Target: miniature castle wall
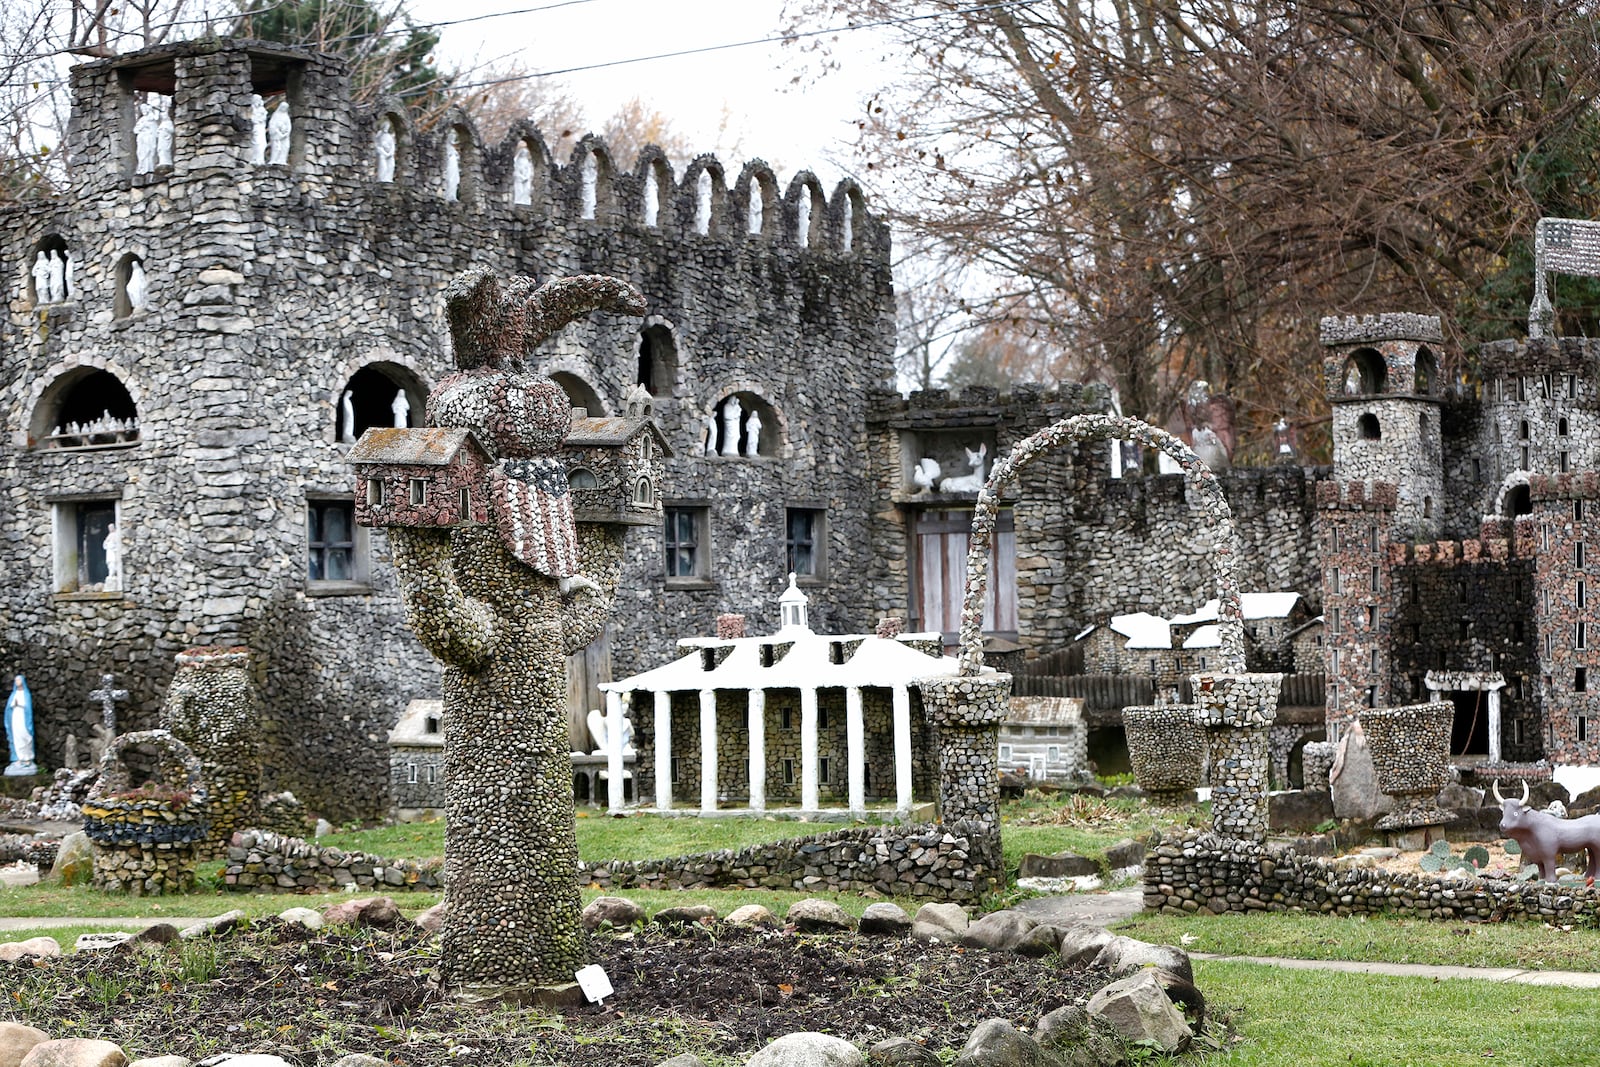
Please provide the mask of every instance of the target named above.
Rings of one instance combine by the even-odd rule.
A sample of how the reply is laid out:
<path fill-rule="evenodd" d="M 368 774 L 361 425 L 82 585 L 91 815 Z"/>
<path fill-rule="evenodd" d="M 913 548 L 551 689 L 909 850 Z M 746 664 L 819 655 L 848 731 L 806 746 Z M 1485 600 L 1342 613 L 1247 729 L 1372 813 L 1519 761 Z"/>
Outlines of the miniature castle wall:
<path fill-rule="evenodd" d="M 676 455 L 665 462 L 664 499 L 707 505 L 713 565 L 705 580 L 665 588 L 661 530 L 630 538 L 614 643 L 617 671 L 663 658 L 679 634 L 708 631 L 718 610 L 755 610 L 784 569 L 785 504 L 826 507 L 830 575 L 817 598 L 825 627 L 866 630 L 872 618 L 846 590 L 869 568 L 863 398 L 892 375 L 892 297 L 886 232 L 847 181 L 826 201 L 815 179 L 802 173 L 782 193 L 765 164 L 751 162 L 733 183 L 714 158 L 697 159 L 680 180 L 652 153 L 624 173 L 597 139 L 585 139 L 566 166 L 553 165 L 536 131 L 522 125 L 498 145 L 483 144 L 459 115 L 424 135 L 392 101 L 364 113 L 351 106 L 338 60 L 275 45 L 214 41 L 168 46 L 75 68 L 71 190 L 58 201 L 27 203 L 0 216 L 0 253 L 10 278 L 0 374 L 0 483 L 13 487 L 0 521 L 4 658 L 30 676 L 44 758 L 57 762 L 66 733 L 87 734 L 87 694 L 103 670 L 115 670 L 133 693 L 123 712 L 130 726 L 153 722 L 177 652 L 194 644 L 247 644 L 257 656 L 265 778 L 336 820 L 381 815 L 387 767 L 381 739 L 407 701 L 437 693 L 438 668 L 404 629 L 381 531 L 370 534 L 369 565 L 341 589 L 307 582 L 307 499 L 350 499 L 354 483 L 337 430 L 339 396 L 359 369 L 376 365 L 409 394 L 414 425 L 428 388 L 451 368 L 438 296 L 450 275 L 474 261 L 537 277 L 586 272 L 616 273 L 642 287 L 652 308 L 645 322 L 603 316 L 551 342 L 541 364 L 581 380 L 612 413 L 638 378 L 641 328 L 658 327 L 654 414 Z M 118 500 L 125 578 L 121 592 L 53 593 L 52 519 L 59 507 L 83 498 Z M 133 447 L 75 451 L 39 447 L 38 428 L 59 392 L 86 367 L 112 372 L 138 408 L 139 440 Z M 703 416 L 734 391 L 770 405 L 770 457 L 704 457 L 698 447 Z M 132 87 L 165 80 L 173 88 L 174 162 L 150 174 L 132 174 Z M 250 92 L 286 87 L 296 130 L 288 165 L 250 164 Z M 43 307 L 34 300 L 28 269 L 39 242 L 61 237 L 77 262 L 73 298 Z M 118 269 L 133 253 L 149 272 L 149 309 L 123 313 Z M 395 181 L 377 181 L 372 135 L 383 120 L 400 131 Z M 519 142 L 534 152 L 533 202 L 512 204 L 513 160 Z M 443 197 L 443 138 L 464 144 L 460 200 Z M 707 232 L 697 232 L 696 202 L 701 172 L 713 175 Z M 594 218 L 585 217 L 584 160 L 597 161 Z M 644 224 L 645 170 L 657 174 L 658 215 Z M 761 233 L 746 232 L 749 197 L 763 200 Z M 795 237 L 802 198 L 811 206 L 806 246 Z"/>

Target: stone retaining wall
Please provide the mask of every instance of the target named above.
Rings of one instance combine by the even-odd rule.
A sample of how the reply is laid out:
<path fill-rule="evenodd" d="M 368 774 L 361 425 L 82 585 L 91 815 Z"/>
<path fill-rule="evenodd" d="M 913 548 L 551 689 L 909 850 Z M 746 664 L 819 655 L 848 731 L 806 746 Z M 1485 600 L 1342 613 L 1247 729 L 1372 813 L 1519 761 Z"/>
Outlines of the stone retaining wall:
<path fill-rule="evenodd" d="M 42 838 L 20 834 L 0 834 L 0 866 L 7 866 L 20 862 L 32 863 L 42 871 L 53 867 L 60 845 L 59 840 Z"/>
<path fill-rule="evenodd" d="M 438 890 L 443 888 L 442 868 L 437 861 L 388 860 L 365 853 L 320 847 L 311 842 L 256 829 L 235 833 L 226 852 L 224 887 L 231 891 L 262 892 L 294 892 L 350 885 L 366 888 Z"/>
<path fill-rule="evenodd" d="M 1594 914 L 1600 895 L 1591 887 L 1458 876 L 1396 874 L 1379 869 L 1337 870 L 1332 862 L 1300 856 L 1288 848 L 1223 839 L 1211 833 L 1198 833 L 1162 843 L 1146 853 L 1144 903 L 1146 910 L 1189 912 L 1297 911 L 1349 915 L 1383 914 L 1450 921 L 1475 920 L 1558 921 Z"/>
<path fill-rule="evenodd" d="M 632 888 L 655 889 L 734 887 L 813 891 L 873 891 L 891 896 L 926 897 L 943 900 L 970 900 L 987 892 L 1002 874 L 983 865 L 974 854 L 968 826 L 956 822 L 947 826 L 861 827 L 758 845 L 736 851 L 726 850 L 662 860 L 580 865 L 579 881 L 614 889 Z"/>

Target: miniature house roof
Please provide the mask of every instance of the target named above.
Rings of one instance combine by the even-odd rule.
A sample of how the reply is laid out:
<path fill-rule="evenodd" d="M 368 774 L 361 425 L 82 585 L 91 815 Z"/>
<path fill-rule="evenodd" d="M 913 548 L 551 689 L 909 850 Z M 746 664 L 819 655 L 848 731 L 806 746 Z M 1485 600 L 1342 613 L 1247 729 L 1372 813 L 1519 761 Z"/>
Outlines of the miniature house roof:
<path fill-rule="evenodd" d="M 450 464 L 467 444 L 486 460 L 490 458 L 489 453 L 470 430 L 459 428 L 400 428 L 378 427 L 368 429 L 350 450 L 348 457 L 351 463 L 441 466 Z"/>
<path fill-rule="evenodd" d="M 1301 598 L 1297 592 L 1247 593 L 1239 594 L 1243 620 L 1279 619 L 1288 617 Z M 1170 620 L 1172 625 L 1177 626 L 1218 621 L 1219 599 L 1213 598 L 1192 614 L 1177 616 Z"/>
<path fill-rule="evenodd" d="M 444 742 L 442 733 L 443 711 L 443 701 L 416 699 L 409 703 L 394 727 L 389 731 L 389 746 L 442 747 Z"/>
<path fill-rule="evenodd" d="M 1145 611 L 1112 616 L 1109 626 L 1113 631 L 1126 637 L 1126 647 L 1130 649 L 1169 649 L 1171 645 L 1170 626 L 1166 620 Z"/>
<path fill-rule="evenodd" d="M 1085 699 L 1076 697 L 1030 697 L 1011 697 L 1004 721 L 1006 725 L 1033 726 L 1069 726 L 1081 723 Z"/>
<path fill-rule="evenodd" d="M 1220 626 L 1216 624 L 1208 624 L 1197 627 L 1183 643 L 1182 648 L 1187 649 L 1203 649 L 1219 647 L 1221 643 L 1220 634 Z"/>
<path fill-rule="evenodd" d="M 586 416 L 574 419 L 569 432 L 563 443 L 563 447 L 576 449 L 599 448 L 622 448 L 643 432 L 649 433 L 664 457 L 674 454 L 653 419 L 640 416 Z"/>
<path fill-rule="evenodd" d="M 1324 616 L 1318 615 L 1290 631 L 1287 637 L 1291 638 L 1295 638 L 1311 629 L 1322 626 L 1324 622 Z"/>

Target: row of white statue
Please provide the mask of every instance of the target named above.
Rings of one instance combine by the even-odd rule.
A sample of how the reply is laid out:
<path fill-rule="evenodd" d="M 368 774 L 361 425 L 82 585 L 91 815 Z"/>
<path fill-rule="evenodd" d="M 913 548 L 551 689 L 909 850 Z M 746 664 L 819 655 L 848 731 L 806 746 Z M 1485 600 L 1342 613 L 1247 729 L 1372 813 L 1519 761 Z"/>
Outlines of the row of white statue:
<path fill-rule="evenodd" d="M 737 397 L 730 396 L 721 403 L 717 410 L 706 414 L 703 421 L 702 450 L 704 455 L 738 456 L 754 457 L 760 454 L 760 438 L 763 426 L 759 412 L 753 409 L 746 413 Z M 719 415 L 721 428 L 720 439 L 718 432 Z"/>
<path fill-rule="evenodd" d="M 88 423 L 76 422 L 63 422 L 55 430 L 56 436 L 70 436 L 91 437 L 97 435 L 113 435 L 124 436 L 138 433 L 138 422 L 136 416 L 125 419 L 110 416 L 109 412 L 103 412 L 100 417 Z"/>
<path fill-rule="evenodd" d="M 341 395 L 338 441 L 353 442 L 357 439 L 355 414 L 352 390 L 347 388 Z M 403 388 L 397 389 L 395 397 L 391 403 L 392 425 L 397 428 L 407 428 L 410 424 L 410 403 Z"/>
<path fill-rule="evenodd" d="M 152 173 L 160 166 L 170 166 L 173 161 L 174 125 L 172 115 L 172 97 L 157 93 L 149 93 L 137 104 L 138 114 L 134 129 L 136 173 Z M 256 164 L 287 164 L 290 151 L 292 120 L 287 98 L 281 99 L 269 114 L 265 100 L 260 94 L 251 94 L 251 163 Z"/>
<path fill-rule="evenodd" d="M 55 249 L 39 251 L 31 269 L 36 303 L 44 304 L 58 303 L 76 297 L 75 269 L 77 265 L 70 253 Z M 149 279 L 140 259 L 132 258 L 128 263 L 125 292 L 131 310 L 145 310 L 149 305 Z"/>

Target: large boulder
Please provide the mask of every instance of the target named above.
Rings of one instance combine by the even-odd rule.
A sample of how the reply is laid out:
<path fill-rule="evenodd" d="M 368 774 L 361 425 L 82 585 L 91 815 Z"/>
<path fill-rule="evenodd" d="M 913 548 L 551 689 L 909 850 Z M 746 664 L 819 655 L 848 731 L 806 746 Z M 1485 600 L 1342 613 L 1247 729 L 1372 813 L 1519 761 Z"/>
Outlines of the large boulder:
<path fill-rule="evenodd" d="M 644 909 L 632 900 L 615 896 L 599 896 L 589 903 L 581 912 L 581 922 L 585 929 L 592 930 L 605 926 L 621 929 L 626 929 L 644 921 L 646 916 Z"/>
<path fill-rule="evenodd" d="M 54 862 L 49 873 L 50 879 L 59 879 L 64 885 L 89 884 L 93 875 L 93 859 L 92 846 L 86 834 L 81 830 L 70 834 L 62 839 Z"/>
<path fill-rule="evenodd" d="M 41 936 L 19 941 L 0 944 L 0 961 L 11 962 L 27 956 L 48 957 L 60 956 L 62 952 L 60 945 L 53 937 Z"/>
<path fill-rule="evenodd" d="M 418 928 L 429 934 L 437 934 L 442 928 L 445 916 L 445 904 L 442 900 L 419 913 L 414 921 Z"/>
<path fill-rule="evenodd" d="M 235 909 L 207 919 L 183 930 L 180 936 L 184 939 L 192 939 L 207 936 L 223 936 L 232 932 L 246 917 L 242 910 Z"/>
<path fill-rule="evenodd" d="M 1113 871 L 1144 864 L 1146 849 L 1142 843 L 1131 838 L 1123 838 L 1105 849 L 1106 866 Z"/>
<path fill-rule="evenodd" d="M 911 930 L 912 920 L 899 905 L 886 901 L 878 901 L 867 906 L 862 915 L 859 926 L 860 934 L 876 936 L 905 936 Z"/>
<path fill-rule="evenodd" d="M 994 1018 L 985 1020 L 975 1028 L 955 1061 L 956 1067 L 1058 1067 L 1059 1062 L 1056 1056 L 1044 1050 L 1034 1038 L 1018 1030 L 1007 1020 Z"/>
<path fill-rule="evenodd" d="M 1364 732 L 1358 721 L 1351 721 L 1341 736 L 1330 775 L 1331 792 L 1335 814 L 1339 818 L 1371 819 L 1394 808 L 1394 801 L 1379 789 L 1376 770 Z"/>
<path fill-rule="evenodd" d="M 50 1040 L 34 1045 L 22 1059 L 17 1067 L 125 1067 L 128 1061 L 120 1046 L 111 1041 L 81 1038 Z"/>
<path fill-rule="evenodd" d="M 865 1067 L 865 1057 L 852 1043 L 833 1036 L 810 1032 L 796 1032 L 778 1038 L 757 1052 L 746 1062 L 745 1067 Z"/>
<path fill-rule="evenodd" d="M 1004 910 L 986 914 L 970 924 L 967 929 L 958 939 L 958 943 L 964 946 L 992 951 L 1014 951 L 1016 947 L 1038 924 L 1036 920 L 1013 910 Z"/>
<path fill-rule="evenodd" d="M 1092 876 L 1100 874 L 1100 864 L 1095 860 L 1069 852 L 1062 852 L 1051 855 L 1025 854 L 1019 863 L 1018 878 L 1047 878 L 1062 879 L 1072 877 Z"/>
<path fill-rule="evenodd" d="M 1189 983 L 1193 982 L 1192 964 L 1186 952 L 1174 946 L 1152 944 L 1124 936 L 1117 936 L 1104 945 L 1092 964 L 1111 972 L 1114 977 L 1121 978 L 1147 968 L 1159 968 L 1179 977 Z"/>
<path fill-rule="evenodd" d="M 774 928 L 781 924 L 768 908 L 760 904 L 747 904 L 739 907 L 730 912 L 724 921 L 730 925 L 739 926 Z"/>
<path fill-rule="evenodd" d="M 398 924 L 402 919 L 401 912 L 393 898 L 386 896 L 378 896 L 342 901 L 325 909 L 322 914 L 323 921 L 330 925 L 351 925 L 367 927 L 390 928 Z"/>
<path fill-rule="evenodd" d="M 1119 1035 L 1107 1022 L 1092 1016 L 1080 1005 L 1067 1005 L 1051 1012 L 1040 1018 L 1034 1029 L 1034 1037 L 1043 1048 L 1059 1057 L 1065 1067 L 1118 1067 L 1127 1062 L 1126 1048 Z"/>
<path fill-rule="evenodd" d="M 1105 1020 L 1126 1042 L 1150 1046 L 1164 1052 L 1175 1053 L 1185 1048 L 1193 1035 L 1180 1010 L 1175 1007 L 1153 972 L 1143 971 L 1105 986 L 1091 998 L 1086 1008 L 1090 1015 Z"/>
<path fill-rule="evenodd" d="M 855 921 L 844 909 L 834 902 L 816 898 L 806 898 L 793 904 L 786 914 L 786 922 L 793 925 L 798 931 L 810 933 L 849 933 L 855 928 Z"/>
<path fill-rule="evenodd" d="M 928 903 L 919 908 L 913 920 L 911 935 L 916 940 L 950 942 L 958 941 L 965 932 L 969 924 L 967 913 L 958 903 Z"/>
<path fill-rule="evenodd" d="M 34 1047 L 51 1039 L 47 1033 L 36 1028 L 12 1021 L 0 1021 L 0 1067 L 17 1067 Z"/>
<path fill-rule="evenodd" d="M 1325 791 L 1288 790 L 1270 793 L 1268 799 L 1268 828 L 1272 831 L 1308 831 L 1334 817 L 1334 805 L 1330 794 Z"/>
<path fill-rule="evenodd" d="M 718 916 L 714 908 L 707 905 L 686 905 L 659 909 L 650 920 L 667 931 L 680 931 L 695 925 L 709 925 L 715 922 Z"/>
<path fill-rule="evenodd" d="M 938 1067 L 940 1061 L 938 1056 L 924 1045 L 905 1037 L 891 1037 L 875 1044 L 869 1049 L 867 1059 L 871 1067 Z"/>
<path fill-rule="evenodd" d="M 1064 963 L 1070 966 L 1087 966 L 1096 959 L 1104 947 L 1118 936 L 1098 926 L 1082 924 L 1074 924 L 1059 928 L 1059 951 Z"/>

